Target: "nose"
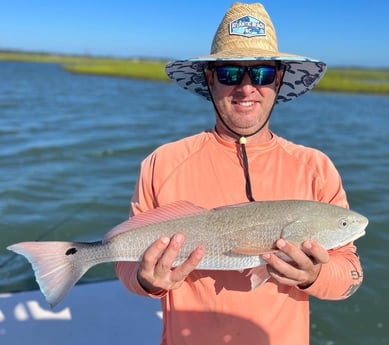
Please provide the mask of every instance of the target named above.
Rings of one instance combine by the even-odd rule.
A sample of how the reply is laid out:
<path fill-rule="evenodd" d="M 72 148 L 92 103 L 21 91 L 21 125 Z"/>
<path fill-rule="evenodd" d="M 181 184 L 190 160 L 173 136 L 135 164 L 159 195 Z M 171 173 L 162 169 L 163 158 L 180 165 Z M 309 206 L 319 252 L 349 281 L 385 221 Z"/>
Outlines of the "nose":
<path fill-rule="evenodd" d="M 243 76 L 242 83 L 240 84 L 252 84 L 251 79 L 247 70 L 247 68 Z"/>
<path fill-rule="evenodd" d="M 247 94 L 254 92 L 255 88 L 255 85 L 253 85 L 250 77 L 247 70 L 246 70 L 243 76 L 242 82 L 238 85 L 237 84 L 237 88 L 241 91 L 240 92 Z"/>

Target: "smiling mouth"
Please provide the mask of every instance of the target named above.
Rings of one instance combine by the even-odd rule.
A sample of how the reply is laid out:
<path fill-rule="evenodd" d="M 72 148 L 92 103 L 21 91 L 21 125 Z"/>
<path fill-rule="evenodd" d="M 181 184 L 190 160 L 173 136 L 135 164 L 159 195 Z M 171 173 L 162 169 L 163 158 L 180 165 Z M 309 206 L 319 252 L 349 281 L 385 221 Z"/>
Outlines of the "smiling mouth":
<path fill-rule="evenodd" d="M 234 104 L 244 107 L 250 107 L 254 105 L 256 103 L 253 101 L 233 101 Z"/>

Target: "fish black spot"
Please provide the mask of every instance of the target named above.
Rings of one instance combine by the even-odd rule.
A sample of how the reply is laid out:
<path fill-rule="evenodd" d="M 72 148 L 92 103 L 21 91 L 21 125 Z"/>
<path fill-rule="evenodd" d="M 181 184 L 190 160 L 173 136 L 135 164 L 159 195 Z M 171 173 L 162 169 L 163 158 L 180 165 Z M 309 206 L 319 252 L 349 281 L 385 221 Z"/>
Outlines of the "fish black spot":
<path fill-rule="evenodd" d="M 77 253 L 77 249 L 73 247 L 73 248 L 68 249 L 65 254 L 68 256 L 69 255 L 75 255 L 73 254 Z"/>

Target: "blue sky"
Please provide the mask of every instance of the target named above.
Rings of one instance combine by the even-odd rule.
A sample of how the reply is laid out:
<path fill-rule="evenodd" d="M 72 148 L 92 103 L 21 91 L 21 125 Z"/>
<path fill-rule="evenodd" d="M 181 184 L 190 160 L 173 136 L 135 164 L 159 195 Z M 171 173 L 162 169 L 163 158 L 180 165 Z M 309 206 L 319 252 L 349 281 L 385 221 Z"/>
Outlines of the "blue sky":
<path fill-rule="evenodd" d="M 0 49 L 16 49 L 77 54 L 108 55 L 130 57 L 138 56 L 145 57 L 186 58 L 207 54 L 215 31 L 226 10 L 233 1 L 219 0 L 136 0 L 96 0 L 92 1 L 76 0 L 0 0 Z M 389 67 L 389 31 L 388 26 L 389 0 L 372 0 L 368 1 L 356 0 L 262 0 L 276 27 L 280 51 L 302 55 L 323 60 L 330 65 L 341 65 L 381 67 Z"/>

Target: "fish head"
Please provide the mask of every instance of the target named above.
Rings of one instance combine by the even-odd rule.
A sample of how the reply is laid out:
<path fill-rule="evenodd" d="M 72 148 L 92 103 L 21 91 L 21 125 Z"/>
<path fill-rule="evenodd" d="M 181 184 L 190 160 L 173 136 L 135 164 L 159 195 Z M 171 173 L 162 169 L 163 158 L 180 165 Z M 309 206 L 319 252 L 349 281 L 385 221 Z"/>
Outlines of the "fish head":
<path fill-rule="evenodd" d="M 365 235 L 365 230 L 368 224 L 368 219 L 364 216 L 358 213 L 335 205 L 323 204 L 324 208 L 320 206 L 317 212 L 313 210 L 294 222 L 287 225 L 283 231 L 282 237 L 299 246 L 306 240 L 311 240 L 318 243 L 326 249 L 332 249 L 343 246 Z"/>
<path fill-rule="evenodd" d="M 325 225 L 312 234 L 312 240 L 321 244 L 325 249 L 332 249 L 343 246 L 358 239 L 359 238 L 365 235 L 365 230 L 368 224 L 368 219 L 365 217 L 357 213 L 350 211 L 347 214 L 332 218 L 330 217 L 325 221 Z"/>

